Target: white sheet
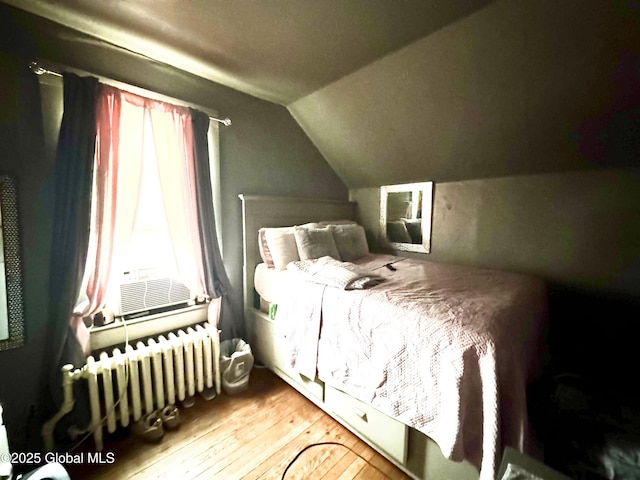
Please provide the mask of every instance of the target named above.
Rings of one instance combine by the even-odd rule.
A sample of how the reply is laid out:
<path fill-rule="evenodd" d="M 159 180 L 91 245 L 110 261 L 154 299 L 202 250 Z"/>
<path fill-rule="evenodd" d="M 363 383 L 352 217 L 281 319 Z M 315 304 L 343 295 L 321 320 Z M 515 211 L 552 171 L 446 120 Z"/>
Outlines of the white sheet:
<path fill-rule="evenodd" d="M 256 266 L 254 277 L 254 288 L 263 299 L 270 303 L 277 304 L 279 300 L 285 299 L 288 291 L 288 279 L 286 270 L 269 269 L 265 263 L 261 263 Z"/>

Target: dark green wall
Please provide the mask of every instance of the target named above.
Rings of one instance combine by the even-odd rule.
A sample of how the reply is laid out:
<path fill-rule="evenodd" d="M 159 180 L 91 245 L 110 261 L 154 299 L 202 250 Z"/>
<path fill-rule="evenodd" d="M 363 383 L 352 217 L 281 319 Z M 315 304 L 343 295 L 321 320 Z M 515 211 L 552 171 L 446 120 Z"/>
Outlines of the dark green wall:
<path fill-rule="evenodd" d="M 12 444 L 18 446 L 34 431 L 27 424 L 29 406 L 36 402 L 42 359 L 40 354 L 46 341 L 44 337 L 44 327 L 48 312 L 48 280 L 51 227 L 50 217 L 52 200 L 51 183 L 51 165 L 45 161 L 37 82 L 24 67 L 23 60 L 0 50 L 0 147 L 0 172 L 14 174 L 18 182 L 19 221 L 23 259 L 23 284 L 26 343 L 24 347 L 0 353 L 0 397 Z"/>
<path fill-rule="evenodd" d="M 580 171 L 438 183 L 434 184 L 431 253 L 423 256 L 428 260 L 490 267 L 538 275 L 553 284 L 640 297 L 640 170 L 618 169 L 599 171 Z M 374 239 L 379 238 L 379 188 L 351 189 L 351 198 L 358 202 L 359 210 L 366 212 L 361 218 Z"/>
<path fill-rule="evenodd" d="M 13 351 L 0 352 L 0 394 L 13 445 L 20 445 L 26 441 L 28 407 L 36 398 L 43 340 L 41 335 L 47 314 L 47 288 L 53 195 L 51 189 L 53 163 L 45 148 L 51 132 L 43 133 L 37 77 L 27 69 L 28 62 L 38 57 L 78 68 L 217 110 L 221 116 L 232 118 L 233 126 L 220 128 L 221 211 L 216 214 L 220 216 L 225 265 L 239 296 L 242 290 L 242 234 L 240 193 L 303 196 L 323 196 L 346 200 L 349 191 L 333 171 L 284 107 L 269 103 L 167 66 L 141 58 L 71 31 L 0 5 L 0 124 L 0 171 L 14 173 L 18 177 L 24 255 L 27 346 Z M 242 299 L 238 297 L 237 312 L 242 313 Z M 44 108 L 50 112 L 53 106 L 48 105 Z"/>
<path fill-rule="evenodd" d="M 441 182 L 608 167 L 626 167 L 638 164 L 640 119 L 640 9 L 636 1 L 566 0 L 497 0 L 468 16 L 394 52 L 289 105 L 289 109 L 350 189 L 427 180 Z"/>
<path fill-rule="evenodd" d="M 563 325 L 557 345 L 584 366 L 594 367 L 593 341 L 606 336 L 610 353 L 631 351 L 621 340 L 634 338 L 625 326 L 637 319 L 634 304 L 640 296 L 640 187 L 637 166 L 640 87 L 637 17 L 606 2 L 554 1 L 501 0 L 289 106 L 304 131 L 285 109 L 155 62 L 1 6 L 0 54 L 0 169 L 18 174 L 24 251 L 27 346 L 0 354 L 0 395 L 14 440 L 25 439 L 28 405 L 34 401 L 40 365 L 41 333 L 46 317 L 50 231 L 52 161 L 45 154 L 36 81 L 25 66 L 36 55 L 215 109 L 234 120 L 231 128 L 221 128 L 222 226 L 225 261 L 234 286 L 240 291 L 242 270 L 240 192 L 346 198 L 348 193 L 358 202 L 362 221 L 374 237 L 378 227 L 378 185 L 408 181 L 436 181 L 431 259 L 514 270 L 538 275 L 550 282 L 555 325 Z M 613 308 L 625 305 L 626 314 L 612 314 Z M 334 168 L 328 166 L 315 143 Z"/>
<path fill-rule="evenodd" d="M 344 200 L 348 194 L 347 188 L 328 164 L 285 108 L 250 96 L 160 63 L 144 58 L 43 20 L 36 21 L 26 14 L 18 13 L 18 21 L 31 36 L 41 58 L 70 66 L 216 110 L 223 117 L 231 117 L 233 124 L 229 127 L 220 127 L 221 185 L 223 249 L 232 284 L 240 289 L 242 284 L 242 264 L 241 251 L 242 237 L 239 193 L 282 194 L 305 196 L 325 196 Z"/>
<path fill-rule="evenodd" d="M 436 183 L 434 189 L 431 254 L 412 254 L 428 260 L 501 269 L 535 275 L 545 279 L 549 288 L 551 321 L 548 341 L 552 355 L 554 371 L 568 370 L 596 376 L 619 387 L 628 385 L 637 365 L 636 344 L 640 329 L 637 320 L 640 310 L 640 168 L 578 171 Z M 350 190 L 350 198 L 357 202 L 361 221 L 365 226 L 372 241 L 376 243 L 380 236 L 379 213 L 379 188 L 363 188 Z"/>
<path fill-rule="evenodd" d="M 576 348 L 602 352 L 603 325 L 610 338 L 605 355 L 585 355 L 590 359 L 615 358 L 618 352 L 632 351 L 621 346 L 640 311 L 632 306 L 640 302 L 640 249 L 639 180 L 633 169 L 640 167 L 640 6 L 633 0 L 606 2 L 598 0 L 496 0 L 467 16 L 384 57 L 287 106 L 350 190 L 374 239 L 378 221 L 378 186 L 389 184 L 435 181 L 435 197 L 432 252 L 427 258 L 534 273 L 550 282 L 554 325 L 562 326 L 560 349 L 569 359 Z M 625 312 L 615 316 L 611 312 L 624 304 Z M 575 356 L 576 361 L 589 366 L 584 356 Z M 618 365 L 637 365 L 637 358 Z"/>

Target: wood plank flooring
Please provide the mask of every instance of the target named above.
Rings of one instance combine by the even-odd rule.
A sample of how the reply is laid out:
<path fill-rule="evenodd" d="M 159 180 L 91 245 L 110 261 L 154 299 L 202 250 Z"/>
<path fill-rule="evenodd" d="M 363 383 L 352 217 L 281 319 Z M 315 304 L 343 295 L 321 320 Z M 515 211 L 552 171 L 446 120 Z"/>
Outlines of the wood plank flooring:
<path fill-rule="evenodd" d="M 116 460 L 110 464 L 93 464 L 67 465 L 72 480 L 159 479 L 280 480 L 288 464 L 308 445 L 321 442 L 336 442 L 342 445 L 318 445 L 304 451 L 287 472 L 285 480 L 410 480 L 408 476 L 271 372 L 265 369 L 254 369 L 251 374 L 249 390 L 232 397 L 224 394 L 208 402 L 199 397 L 193 407 L 180 409 L 182 424 L 179 429 L 167 432 L 161 442 L 156 444 L 145 443 L 125 430 L 115 438 L 107 438 L 103 453 L 112 452 Z M 94 439 L 90 438 L 75 453 L 92 451 Z"/>

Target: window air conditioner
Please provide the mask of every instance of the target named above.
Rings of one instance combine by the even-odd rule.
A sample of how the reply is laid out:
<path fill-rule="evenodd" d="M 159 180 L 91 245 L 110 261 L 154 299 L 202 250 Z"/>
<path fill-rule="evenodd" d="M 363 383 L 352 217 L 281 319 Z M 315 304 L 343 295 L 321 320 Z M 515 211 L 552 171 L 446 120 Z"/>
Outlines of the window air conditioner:
<path fill-rule="evenodd" d="M 115 301 L 110 303 L 115 308 L 114 312 L 116 316 L 123 316 L 139 314 L 153 310 L 186 303 L 190 301 L 193 297 L 188 288 L 182 283 L 169 277 L 158 277 L 138 280 L 124 281 L 120 284 Z"/>

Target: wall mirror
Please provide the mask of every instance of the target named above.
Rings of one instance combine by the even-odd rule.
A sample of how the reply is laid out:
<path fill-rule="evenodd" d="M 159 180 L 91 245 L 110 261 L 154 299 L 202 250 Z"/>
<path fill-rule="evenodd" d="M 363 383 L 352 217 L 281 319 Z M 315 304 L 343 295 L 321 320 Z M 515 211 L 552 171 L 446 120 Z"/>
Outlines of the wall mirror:
<path fill-rule="evenodd" d="M 433 182 L 422 182 L 409 184 L 381 186 L 380 219 L 381 230 L 384 239 L 391 247 L 397 250 L 425 253 L 430 253 L 432 200 L 433 194 Z"/>
<path fill-rule="evenodd" d="M 19 347 L 24 344 L 24 327 L 21 256 L 18 216 L 16 183 L 12 176 L 0 175 L 0 351 Z"/>

